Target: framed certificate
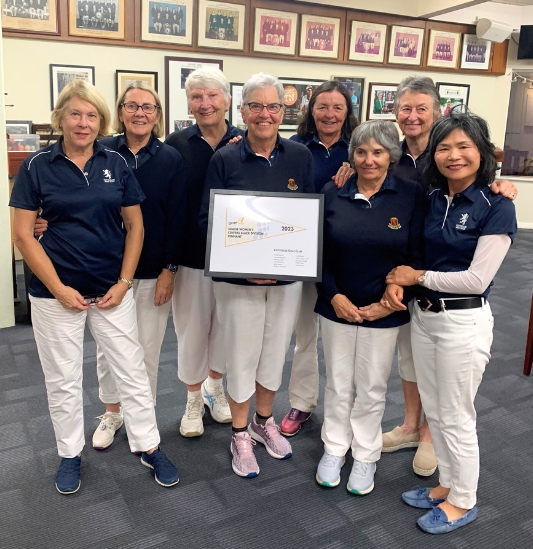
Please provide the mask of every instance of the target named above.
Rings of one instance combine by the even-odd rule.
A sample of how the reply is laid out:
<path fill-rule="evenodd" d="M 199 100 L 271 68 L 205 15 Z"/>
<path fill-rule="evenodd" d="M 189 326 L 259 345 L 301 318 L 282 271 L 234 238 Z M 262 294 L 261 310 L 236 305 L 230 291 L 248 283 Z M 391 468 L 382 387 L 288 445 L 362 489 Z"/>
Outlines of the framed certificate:
<path fill-rule="evenodd" d="M 323 210 L 323 195 L 303 193 L 281 193 L 223 190 L 213 189 L 210 196 L 205 275 L 226 278 L 265 278 L 282 280 L 321 281 L 322 277 Z"/>

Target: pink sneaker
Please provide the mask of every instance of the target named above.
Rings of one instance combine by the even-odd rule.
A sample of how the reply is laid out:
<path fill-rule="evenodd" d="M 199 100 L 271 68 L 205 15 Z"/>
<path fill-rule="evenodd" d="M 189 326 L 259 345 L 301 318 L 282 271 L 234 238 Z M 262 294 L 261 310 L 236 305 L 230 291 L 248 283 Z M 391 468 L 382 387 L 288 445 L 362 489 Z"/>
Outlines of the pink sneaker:
<path fill-rule="evenodd" d="M 260 470 L 254 455 L 253 447 L 256 443 L 246 431 L 233 434 L 230 447 L 233 458 L 232 459 L 232 467 L 235 473 L 242 477 L 251 478 L 257 476 Z"/>
<path fill-rule="evenodd" d="M 302 424 L 310 418 L 311 412 L 303 412 L 295 408 L 291 408 L 291 409 L 284 417 L 281 423 L 281 433 L 286 436 L 292 436 L 296 434 L 300 431 Z"/>
<path fill-rule="evenodd" d="M 251 438 L 265 445 L 267 452 L 273 457 L 277 459 L 286 459 L 291 457 L 292 453 L 292 449 L 290 443 L 280 434 L 280 430 L 272 417 L 269 418 L 264 426 L 260 424 L 256 423 L 256 416 L 255 413 L 248 427 L 248 433 L 250 434 Z"/>

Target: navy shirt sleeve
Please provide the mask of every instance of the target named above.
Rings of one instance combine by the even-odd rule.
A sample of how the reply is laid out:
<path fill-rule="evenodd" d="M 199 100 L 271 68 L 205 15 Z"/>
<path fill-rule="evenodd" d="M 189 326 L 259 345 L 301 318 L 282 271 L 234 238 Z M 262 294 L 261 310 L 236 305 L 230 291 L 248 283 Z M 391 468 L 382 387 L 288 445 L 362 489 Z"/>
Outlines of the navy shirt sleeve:
<path fill-rule="evenodd" d="M 38 179 L 32 177 L 31 168 L 32 159 L 41 154 L 50 154 L 48 153 L 37 153 L 25 159 L 20 169 L 13 187 L 11 197 L 9 202 L 9 206 L 22 209 L 34 211 L 39 210 L 41 202 Z"/>
<path fill-rule="evenodd" d="M 496 198 L 492 194 L 491 199 L 492 205 L 487 216 L 484 224 L 480 232 L 480 236 L 499 234 L 508 234 L 512 242 L 517 230 L 517 226 L 515 206 L 513 202 L 507 198 L 501 197 Z"/>
<path fill-rule="evenodd" d="M 165 241 L 164 245 L 165 255 L 165 265 L 171 264 L 178 265 L 182 243 L 182 237 L 185 220 L 187 203 L 185 177 L 185 167 L 181 156 L 178 152 L 169 188 L 168 199 L 168 213 L 165 226 Z"/>
<path fill-rule="evenodd" d="M 225 189 L 224 178 L 224 163 L 220 151 L 217 151 L 210 160 L 206 178 L 198 220 L 200 228 L 205 237 L 207 236 L 209 209 L 210 193 L 211 189 Z M 235 145 L 233 146 L 237 147 L 240 145 Z"/>

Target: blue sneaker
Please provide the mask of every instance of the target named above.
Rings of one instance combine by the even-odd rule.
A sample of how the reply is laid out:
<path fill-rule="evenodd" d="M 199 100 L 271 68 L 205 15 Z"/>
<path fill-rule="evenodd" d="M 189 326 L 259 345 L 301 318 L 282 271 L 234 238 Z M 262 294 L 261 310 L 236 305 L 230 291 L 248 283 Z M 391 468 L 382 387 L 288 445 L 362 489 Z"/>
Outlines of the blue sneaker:
<path fill-rule="evenodd" d="M 361 462 L 354 459 L 352 468 L 347 486 L 347 490 L 351 493 L 358 495 L 365 495 L 371 492 L 374 488 L 374 476 L 376 469 L 376 463 L 371 463 Z"/>
<path fill-rule="evenodd" d="M 143 452 L 141 458 L 141 463 L 146 466 L 154 470 L 156 482 L 162 486 L 169 487 L 176 485 L 179 481 L 179 474 L 177 469 L 165 455 L 162 450 L 159 448 L 150 454 Z"/>
<path fill-rule="evenodd" d="M 318 484 L 327 487 L 336 487 L 340 482 L 340 472 L 345 462 L 345 456 L 340 457 L 332 455 L 326 452 L 325 451 L 319 463 L 315 477 Z"/>
<path fill-rule="evenodd" d="M 475 506 L 460 518 L 450 522 L 445 512 L 439 507 L 435 507 L 420 518 L 418 519 L 417 524 L 422 530 L 431 534 L 438 534 L 447 533 L 455 530 L 474 521 L 477 517 L 477 506 Z"/>
<path fill-rule="evenodd" d="M 80 455 L 73 458 L 62 458 L 60 465 L 56 474 L 56 479 L 55 486 L 59 493 L 64 494 L 72 494 L 78 491 L 81 485 L 80 475 L 81 461 Z"/>
<path fill-rule="evenodd" d="M 431 488 L 427 488 L 416 486 L 410 490 L 403 493 L 402 498 L 404 502 L 413 507 L 423 509 L 432 509 L 446 500 L 442 498 L 432 498 L 428 496 Z"/>

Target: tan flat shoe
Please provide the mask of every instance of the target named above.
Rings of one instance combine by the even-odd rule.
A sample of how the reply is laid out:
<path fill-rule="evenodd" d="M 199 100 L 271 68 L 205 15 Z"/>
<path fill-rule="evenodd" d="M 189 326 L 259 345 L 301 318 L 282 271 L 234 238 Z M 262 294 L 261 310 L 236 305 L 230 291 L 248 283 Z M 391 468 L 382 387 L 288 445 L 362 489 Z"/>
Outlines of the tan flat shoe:
<path fill-rule="evenodd" d="M 419 444 L 417 451 L 413 460 L 413 469 L 416 474 L 421 476 L 428 477 L 434 473 L 437 467 L 437 461 L 433 444 L 421 441 Z"/>
<path fill-rule="evenodd" d="M 382 452 L 387 453 L 394 452 L 403 448 L 413 448 L 419 446 L 419 433 L 417 432 L 409 435 L 405 435 L 402 430 L 401 427 L 397 426 L 393 430 L 382 435 Z"/>

